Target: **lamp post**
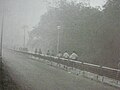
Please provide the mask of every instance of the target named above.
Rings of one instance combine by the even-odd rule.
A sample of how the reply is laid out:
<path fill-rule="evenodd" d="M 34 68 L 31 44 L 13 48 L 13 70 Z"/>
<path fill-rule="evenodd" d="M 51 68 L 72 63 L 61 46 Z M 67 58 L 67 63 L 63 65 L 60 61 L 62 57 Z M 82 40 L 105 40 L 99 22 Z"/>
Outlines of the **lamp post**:
<path fill-rule="evenodd" d="M 24 41 L 23 46 L 25 49 L 26 45 L 26 32 L 25 32 L 28 27 L 29 26 L 25 25 L 23 26 L 24 34 Z"/>
<path fill-rule="evenodd" d="M 57 26 L 57 33 L 58 31 L 57 38 L 57 54 L 59 52 L 59 48 L 60 38 L 59 32 L 60 28 L 60 26 Z"/>

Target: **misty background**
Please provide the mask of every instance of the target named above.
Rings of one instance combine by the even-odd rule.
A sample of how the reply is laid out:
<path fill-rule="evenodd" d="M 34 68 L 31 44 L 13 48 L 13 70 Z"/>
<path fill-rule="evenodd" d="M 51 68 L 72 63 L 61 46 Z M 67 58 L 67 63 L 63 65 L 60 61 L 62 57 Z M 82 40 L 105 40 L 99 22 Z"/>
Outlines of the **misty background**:
<path fill-rule="evenodd" d="M 45 0 L 0 0 L 0 27 L 1 29 L 2 16 L 4 11 L 4 20 L 5 18 L 4 25 L 4 43 L 7 44 L 12 45 L 16 44 L 22 46 L 23 44 L 23 38 L 24 32 L 22 27 L 25 25 L 29 26 L 28 27 L 26 33 L 27 37 L 27 41 L 28 39 L 27 31 L 31 31 L 33 28 L 34 27 L 39 23 L 41 15 L 42 15 L 46 12 L 50 5 L 54 5 L 54 0 L 47 0 L 49 1 Z M 91 0 L 91 4 L 92 6 L 96 6 L 100 5 L 100 6 L 104 4 L 105 0 Z M 83 0 L 79 0 L 77 1 L 81 1 Z M 59 0 L 55 0 L 57 1 Z"/>
<path fill-rule="evenodd" d="M 53 51 L 54 55 L 57 51 L 56 52 L 57 44 L 57 36 L 58 28 L 60 31 L 60 41 L 59 50 L 63 53 L 66 49 L 70 55 L 72 51 L 75 50 L 79 56 L 79 60 L 97 64 L 99 64 L 97 63 L 107 66 L 115 67 L 119 61 L 120 47 L 120 42 L 119 40 L 120 36 L 119 32 L 120 17 L 120 1 L 118 0 L 64 0 L 59 0 L 61 1 L 56 0 L 56 1 L 52 0 L 46 1 L 48 0 L 0 0 L 0 22 L 4 11 L 4 44 L 8 46 L 18 46 L 22 47 L 23 45 L 24 37 L 23 39 L 24 33 L 23 26 L 26 26 L 26 46 L 30 49 L 28 50 L 34 51 L 36 47 L 37 49 L 41 48 L 42 52 L 46 53 L 47 50 Z M 60 28 L 57 27 L 59 26 Z"/>

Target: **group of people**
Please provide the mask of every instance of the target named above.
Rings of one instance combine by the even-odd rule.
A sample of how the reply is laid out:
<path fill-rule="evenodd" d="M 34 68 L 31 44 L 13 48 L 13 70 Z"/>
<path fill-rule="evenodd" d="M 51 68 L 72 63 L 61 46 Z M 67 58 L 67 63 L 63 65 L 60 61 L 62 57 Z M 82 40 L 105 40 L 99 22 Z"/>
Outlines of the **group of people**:
<path fill-rule="evenodd" d="M 59 58 L 63 58 L 68 59 L 77 60 L 78 58 L 78 56 L 76 52 L 75 51 L 71 52 L 73 53 L 69 55 L 67 51 L 66 50 L 63 54 L 60 50 L 56 56 Z M 38 54 L 42 54 L 42 53 L 41 49 L 35 49 L 35 53 Z M 50 55 L 54 56 L 55 55 L 51 54 L 52 53 L 48 50 L 46 54 L 46 55 Z M 53 52 L 53 51 L 52 50 L 52 52 Z"/>
<path fill-rule="evenodd" d="M 35 53 L 38 54 L 42 54 L 42 53 L 41 49 L 35 49 Z"/>
<path fill-rule="evenodd" d="M 78 56 L 74 50 L 73 52 L 70 56 L 66 50 L 62 55 L 61 51 L 59 51 L 59 53 L 57 55 L 58 58 L 63 58 L 68 59 L 77 60 L 78 58 Z"/>

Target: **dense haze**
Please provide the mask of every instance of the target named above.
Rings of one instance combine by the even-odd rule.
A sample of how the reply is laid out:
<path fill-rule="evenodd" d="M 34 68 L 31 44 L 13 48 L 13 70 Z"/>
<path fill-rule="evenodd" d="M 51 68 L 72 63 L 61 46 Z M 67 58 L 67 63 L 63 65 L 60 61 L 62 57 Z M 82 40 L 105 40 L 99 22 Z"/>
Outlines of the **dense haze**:
<path fill-rule="evenodd" d="M 106 3 L 104 3 L 108 0 L 90 0 L 89 4 L 88 2 L 89 0 L 81 0 L 79 1 L 83 1 L 87 3 L 85 4 L 78 3 L 79 0 L 64 0 L 61 3 L 57 0 L 58 1 L 48 0 L 0 0 L 0 21 L 2 21 L 3 10 L 4 12 L 4 44 L 8 46 L 23 46 L 23 34 L 24 36 L 23 26 L 25 25 L 27 26 L 26 31 L 26 42 L 29 47 L 30 50 L 34 50 L 36 48 L 41 48 L 43 52 L 45 52 L 49 49 L 54 51 L 54 55 L 56 53 L 57 37 L 57 26 L 60 26 L 60 48 L 59 46 L 60 51 L 64 52 L 67 49 L 70 55 L 73 50 L 77 51 L 78 55 L 80 56 L 80 60 L 89 62 L 93 63 L 97 63 L 101 64 L 110 65 L 110 63 L 114 63 L 115 66 L 118 62 L 120 50 L 119 52 L 119 36 L 119 31 L 120 13 L 119 0 L 110 0 Z M 101 7 L 96 7 L 96 6 L 100 6 Z M 27 42 L 28 40 L 29 38 L 29 42 Z M 28 35 L 29 32 L 29 37 Z"/>
<path fill-rule="evenodd" d="M 21 28 L 25 25 L 29 25 L 28 26 L 26 33 L 27 35 L 27 31 L 31 31 L 33 28 L 33 27 L 37 25 L 40 20 L 40 16 L 46 12 L 50 5 L 55 5 L 54 4 L 53 0 L 0 0 L 0 29 L 1 27 L 1 17 L 2 19 L 3 9 L 4 11 L 4 19 L 5 17 L 4 26 L 4 40 L 5 38 L 4 43 L 7 44 L 14 46 L 12 45 L 16 44 L 22 46 L 23 44 L 23 28 Z M 105 0 L 91 0 L 91 5 L 94 6 L 103 5 Z M 76 0 L 78 1 L 84 1 L 86 0 Z M 28 36 L 27 39 L 28 41 Z M 73 0 L 75 1 L 77 1 L 75 0 Z M 51 1 L 51 4 L 50 3 Z"/>
<path fill-rule="evenodd" d="M 119 55 L 120 53 L 119 48 L 120 40 L 119 42 L 120 34 L 119 28 L 120 20 L 120 9 L 119 4 L 120 6 L 120 1 L 118 0 L 108 0 L 108 1 L 102 8 L 98 7 L 92 7 L 87 4 L 73 2 L 69 2 L 64 0 L 60 0 L 62 1 L 56 3 L 56 7 L 52 7 L 44 14 L 43 14 L 39 23 L 30 33 L 30 37 L 29 42 L 28 44 L 30 48 L 34 50 L 36 48 L 41 48 L 43 52 L 49 50 L 54 54 L 56 54 L 57 50 L 58 34 L 58 28 L 56 27 L 60 26 L 59 31 L 60 38 L 59 41 L 59 50 L 63 52 L 62 53 L 66 51 L 67 50 L 71 55 L 72 51 L 76 51 L 79 56 L 79 60 L 97 64 L 99 64 L 112 67 L 116 66 L 119 61 Z"/>
<path fill-rule="evenodd" d="M 120 0 L 0 0 L 0 90 L 120 90 L 120 28 Z"/>
<path fill-rule="evenodd" d="M 0 0 L 0 22 L 2 17 L 3 11 L 4 9 L 4 19 L 5 17 L 4 24 L 4 31 L 5 31 L 4 33 L 5 43 L 11 43 L 13 45 L 12 43 L 17 44 L 18 44 L 22 45 L 23 43 L 23 28 L 21 28 L 25 25 L 29 25 L 28 26 L 26 33 L 27 35 L 27 31 L 33 30 L 32 29 L 32 27 L 36 25 L 40 19 L 41 14 L 43 14 L 46 10 L 46 2 L 45 4 L 44 0 Z"/>

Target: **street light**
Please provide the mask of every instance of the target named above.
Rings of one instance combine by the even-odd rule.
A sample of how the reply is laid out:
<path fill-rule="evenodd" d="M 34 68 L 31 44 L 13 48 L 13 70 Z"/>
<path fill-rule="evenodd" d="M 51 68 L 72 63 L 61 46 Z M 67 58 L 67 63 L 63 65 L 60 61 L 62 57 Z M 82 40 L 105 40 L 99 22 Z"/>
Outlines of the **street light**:
<path fill-rule="evenodd" d="M 24 41 L 23 46 L 25 49 L 26 45 L 26 35 L 25 31 L 28 27 L 29 26 L 25 25 L 22 27 L 24 31 Z"/>
<path fill-rule="evenodd" d="M 60 36 L 59 34 L 60 26 L 57 26 L 57 32 L 58 30 L 57 39 L 57 54 L 59 52 L 59 48 Z"/>

